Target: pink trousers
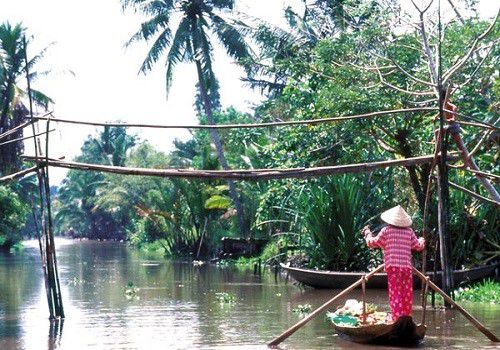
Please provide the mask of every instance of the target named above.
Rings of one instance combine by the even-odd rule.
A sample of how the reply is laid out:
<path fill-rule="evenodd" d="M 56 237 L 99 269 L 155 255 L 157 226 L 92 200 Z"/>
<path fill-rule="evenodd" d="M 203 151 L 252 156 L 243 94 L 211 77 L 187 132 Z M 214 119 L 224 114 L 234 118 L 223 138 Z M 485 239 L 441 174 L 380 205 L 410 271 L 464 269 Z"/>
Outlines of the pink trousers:
<path fill-rule="evenodd" d="M 389 304 L 391 309 L 393 321 L 396 321 L 400 316 L 411 315 L 412 311 L 413 297 L 413 281 L 411 268 L 388 266 L 386 270 L 388 278 Z"/>

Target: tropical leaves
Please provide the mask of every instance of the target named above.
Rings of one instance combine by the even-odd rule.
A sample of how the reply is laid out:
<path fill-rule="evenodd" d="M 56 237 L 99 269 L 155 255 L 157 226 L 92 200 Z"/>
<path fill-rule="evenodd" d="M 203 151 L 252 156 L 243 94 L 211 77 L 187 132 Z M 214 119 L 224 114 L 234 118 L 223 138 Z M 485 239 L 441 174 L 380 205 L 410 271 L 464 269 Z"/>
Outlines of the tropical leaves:
<path fill-rule="evenodd" d="M 26 66 L 26 45 L 30 41 L 26 39 L 26 29 L 21 26 L 21 24 L 12 25 L 7 22 L 0 24 L 0 134 L 21 124 L 26 116 L 28 111 L 24 104 L 27 97 L 26 84 L 24 83 L 26 78 L 26 67 L 29 70 L 29 79 L 35 81 L 37 78 L 46 76 L 50 71 L 36 72 L 36 65 L 44 56 L 50 46 L 47 47 L 31 58 Z M 23 150 L 23 142 L 21 141 L 0 146 L 0 173 L 14 171 L 21 167 L 21 163 L 19 157 Z M 33 88 L 31 96 L 34 104 L 46 109 L 52 101 L 47 95 Z M 23 134 L 21 129 L 1 141 L 6 141 L 13 139 L 21 138 Z"/>
<path fill-rule="evenodd" d="M 231 57 L 237 59 L 248 57 L 250 53 L 247 45 L 244 39 L 245 27 L 242 22 L 226 18 L 228 14 L 226 10 L 231 10 L 234 5 L 234 0 L 214 1 L 187 1 L 183 0 L 171 1 L 121 0 L 124 9 L 131 8 L 135 11 L 146 15 L 148 19 L 142 23 L 140 28 L 131 38 L 126 45 L 143 40 L 152 43 L 139 71 L 145 73 L 149 72 L 152 68 L 162 57 L 166 56 L 165 64 L 166 70 L 166 85 L 168 93 L 171 86 L 175 67 L 182 62 L 199 62 L 201 67 L 201 73 L 209 91 L 217 88 L 214 83 L 215 77 L 212 67 L 213 47 L 210 41 L 210 34 L 215 35 Z M 171 28 L 171 21 L 174 16 L 179 16 L 179 23 L 176 28 Z"/>
<path fill-rule="evenodd" d="M 343 175 L 322 180 L 310 185 L 301 197 L 302 208 L 305 228 L 315 244 L 314 249 L 319 250 L 321 258 L 315 263 L 324 262 L 326 268 L 339 270 L 346 267 L 362 269 L 365 262 L 360 257 L 360 253 L 367 250 L 362 244 L 362 236 L 358 233 L 368 218 L 368 212 L 364 206 L 367 193 L 363 190 L 358 178 L 348 175 Z"/>

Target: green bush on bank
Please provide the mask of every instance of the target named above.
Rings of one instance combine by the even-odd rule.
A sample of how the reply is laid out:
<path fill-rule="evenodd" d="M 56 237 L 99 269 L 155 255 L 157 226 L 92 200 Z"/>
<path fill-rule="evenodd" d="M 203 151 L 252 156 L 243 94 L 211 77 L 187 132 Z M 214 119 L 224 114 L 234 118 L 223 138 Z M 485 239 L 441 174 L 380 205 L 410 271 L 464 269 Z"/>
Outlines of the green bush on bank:
<path fill-rule="evenodd" d="M 478 303 L 495 304 L 500 303 L 500 282 L 490 279 L 485 279 L 485 280 L 466 286 L 455 289 L 454 292 L 455 300 L 458 302 L 467 302 Z M 436 301 L 438 305 L 442 305 L 444 302 L 443 298 L 440 295 L 436 294 Z M 428 298 L 430 301 L 430 294 Z"/>
<path fill-rule="evenodd" d="M 479 303 L 488 303 L 495 304 L 500 302 L 500 282 L 489 279 L 487 279 L 482 282 L 476 283 L 470 286 L 463 287 L 459 287 L 455 292 L 455 296 L 456 300 L 461 301 L 467 301 Z"/>
<path fill-rule="evenodd" d="M 19 196 L 8 187 L 4 186 L 0 186 L 0 247 L 10 248 L 16 245 L 22 239 L 19 230 L 23 227 L 30 209 L 27 204 L 21 200 Z"/>

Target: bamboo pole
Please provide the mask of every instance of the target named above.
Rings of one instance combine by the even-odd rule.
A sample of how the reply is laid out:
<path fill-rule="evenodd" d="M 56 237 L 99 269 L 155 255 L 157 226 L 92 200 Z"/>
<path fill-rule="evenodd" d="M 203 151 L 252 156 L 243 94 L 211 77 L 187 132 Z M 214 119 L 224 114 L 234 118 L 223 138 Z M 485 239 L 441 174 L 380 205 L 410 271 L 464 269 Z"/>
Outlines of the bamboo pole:
<path fill-rule="evenodd" d="M 39 136 L 47 134 L 50 132 L 55 131 L 55 129 L 52 129 L 47 132 L 41 132 L 34 135 L 23 137 L 18 138 L 10 140 L 0 143 L 0 147 L 1 146 L 15 142 L 20 141 L 26 140 Z"/>
<path fill-rule="evenodd" d="M 438 230 L 440 245 L 440 255 L 441 265 L 443 273 L 442 284 L 444 291 L 448 293 L 452 292 L 454 285 L 452 258 L 451 239 L 449 229 L 449 198 L 448 175 L 448 169 L 446 163 L 446 156 L 448 148 L 448 134 L 445 130 L 445 113 L 444 109 L 448 107 L 449 90 L 444 85 L 443 79 L 442 56 L 442 29 L 441 4 L 439 0 L 437 5 L 438 25 L 437 60 L 438 60 L 437 89 L 439 101 L 439 132 L 441 140 L 439 147 L 441 156 L 438 163 L 437 179 L 438 201 Z M 445 302 L 447 308 L 450 305 Z"/>
<path fill-rule="evenodd" d="M 498 175 L 482 171 L 476 170 L 474 170 L 468 167 L 464 166 L 458 166 L 456 167 L 451 167 L 453 168 L 462 171 L 471 173 L 479 176 L 491 178 L 492 180 L 496 182 L 500 182 L 500 175 Z"/>
<path fill-rule="evenodd" d="M 81 170 L 88 170 L 127 175 L 137 175 L 161 177 L 191 178 L 206 179 L 224 179 L 247 180 L 265 180 L 291 178 L 305 178 L 331 175 L 336 174 L 368 172 L 378 169 L 395 166 L 409 166 L 425 164 L 433 161 L 434 155 L 425 155 L 425 156 L 365 163 L 306 168 L 272 169 L 234 170 L 205 170 L 183 169 L 154 169 L 123 167 L 84 163 L 42 158 L 38 158 L 30 156 L 24 156 L 24 159 L 31 160 L 38 160 L 50 166 Z M 453 158 L 457 155 L 453 155 L 449 158 Z"/>
<path fill-rule="evenodd" d="M 432 289 L 442 296 L 444 300 L 452 305 L 459 311 L 480 331 L 489 339 L 494 342 L 500 342 L 500 339 L 498 338 L 482 324 L 462 307 L 458 304 L 448 295 L 436 285 L 432 281 L 428 280 L 426 276 L 422 274 L 419 270 L 414 267 L 412 267 L 413 272 L 424 282 L 428 283 L 430 288 Z"/>
<path fill-rule="evenodd" d="M 400 113 L 418 112 L 427 111 L 425 112 L 437 111 L 437 108 L 433 107 L 420 107 L 416 108 L 411 108 L 391 110 L 380 111 L 356 115 L 306 120 L 286 121 L 259 123 L 239 124 L 200 125 L 166 125 L 154 124 L 132 123 L 122 123 L 100 122 L 83 121 L 58 118 L 51 118 L 52 121 L 73 124 L 95 126 L 126 127 L 149 128 L 178 129 L 234 129 L 253 128 L 276 127 L 298 125 L 311 125 L 349 120 L 368 118 Z M 48 117 L 42 116 L 40 117 L 33 117 L 38 120 L 46 120 Z"/>
<path fill-rule="evenodd" d="M 13 128 L 8 130 L 2 134 L 0 134 L 0 140 L 10 135 L 15 133 L 19 130 L 31 124 L 32 122 L 30 121 L 28 121 L 24 123 L 17 126 Z"/>
<path fill-rule="evenodd" d="M 500 207 L 500 202 L 487 198 L 478 194 L 459 185 L 450 181 L 449 180 L 449 185 L 454 188 L 459 190 L 472 196 L 475 198 L 487 203 L 492 204 L 498 207 Z"/>
<path fill-rule="evenodd" d="M 33 114 L 33 107 L 27 55 L 27 47 L 26 38 L 23 38 L 24 43 L 25 65 L 30 115 L 34 145 L 35 154 L 36 156 L 38 185 L 40 205 L 41 221 L 43 233 L 45 241 L 44 251 L 40 252 L 42 260 L 42 268 L 44 272 L 45 283 L 49 312 L 49 319 L 54 320 L 58 317 L 65 317 L 61 313 L 58 304 L 59 299 L 57 295 L 56 284 L 56 279 L 58 279 L 57 271 L 54 262 L 55 247 L 53 243 L 53 233 L 48 221 L 51 221 L 50 204 L 50 189 L 48 185 L 48 179 L 44 170 L 48 170 L 48 166 L 40 167 L 41 162 L 39 156 L 41 152 L 41 146 L 36 135 Z M 44 209 L 45 203 L 48 203 L 48 217 Z M 43 267 L 43 259 L 45 259 L 46 264 Z M 48 152 L 48 142 L 46 144 Z"/>
<path fill-rule="evenodd" d="M 427 233 L 428 229 L 427 224 L 427 217 L 429 208 L 430 194 L 433 178 L 433 172 L 438 162 L 438 157 L 440 148 L 441 138 L 441 134 L 438 132 L 436 132 L 434 137 L 435 141 L 434 151 L 434 155 L 431 166 L 429 171 L 429 175 L 427 180 L 427 184 L 424 205 L 423 219 L 422 234 L 423 238 L 427 243 Z M 422 273 L 425 274 L 427 267 L 427 249 L 425 245 L 422 254 Z M 424 296 L 422 293 L 422 299 Z"/>
<path fill-rule="evenodd" d="M 500 128 L 497 127 L 492 125 L 475 122 L 460 121 L 461 126 L 462 125 L 473 126 L 491 130 L 496 131 L 496 130 L 500 130 Z"/>
<path fill-rule="evenodd" d="M 56 317 L 63 318 L 65 317 L 63 308 L 60 284 L 58 272 L 56 251 L 55 246 L 53 224 L 52 217 L 51 200 L 49 174 L 49 167 L 47 166 L 43 169 L 44 171 L 45 196 L 47 212 L 47 219 L 49 239 L 51 249 L 49 251 L 51 256 L 54 284 L 51 286 L 53 290 L 54 296 L 55 313 Z M 45 156 L 47 162 L 49 155 L 49 144 L 50 118 L 48 118 L 46 125 Z"/>
<path fill-rule="evenodd" d="M 278 345 L 319 314 L 327 309 L 338 299 L 344 296 L 362 284 L 364 280 L 368 280 L 370 278 L 376 273 L 383 269 L 385 265 L 383 263 L 374 270 L 363 276 L 356 282 L 351 285 L 335 296 L 326 302 L 303 319 L 288 329 L 268 343 L 268 347 L 274 347 Z"/>
<path fill-rule="evenodd" d="M 20 171 L 12 174 L 1 177 L 0 178 L 0 183 L 12 181 L 13 180 L 24 176 L 30 173 L 35 172 L 36 172 L 38 167 L 36 166 L 35 166 Z"/>

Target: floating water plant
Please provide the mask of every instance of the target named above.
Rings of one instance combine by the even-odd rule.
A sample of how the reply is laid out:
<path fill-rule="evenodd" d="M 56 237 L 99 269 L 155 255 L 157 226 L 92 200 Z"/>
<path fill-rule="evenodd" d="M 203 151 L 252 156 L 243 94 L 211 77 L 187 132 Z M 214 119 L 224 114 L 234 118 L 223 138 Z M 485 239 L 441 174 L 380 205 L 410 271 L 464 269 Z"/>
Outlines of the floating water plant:
<path fill-rule="evenodd" d="M 299 304 L 297 307 L 292 310 L 292 312 L 300 314 L 306 314 L 310 312 L 312 308 L 310 304 Z"/>
<path fill-rule="evenodd" d="M 138 295 L 137 294 L 139 290 L 132 282 L 129 282 L 125 290 L 125 295 L 127 299 L 139 299 Z"/>
<path fill-rule="evenodd" d="M 220 304 L 229 304 L 234 303 L 236 299 L 235 296 L 229 293 L 225 292 L 217 292 L 219 293 L 215 293 L 215 295 Z"/>

